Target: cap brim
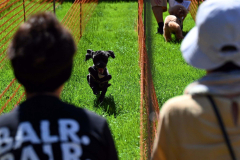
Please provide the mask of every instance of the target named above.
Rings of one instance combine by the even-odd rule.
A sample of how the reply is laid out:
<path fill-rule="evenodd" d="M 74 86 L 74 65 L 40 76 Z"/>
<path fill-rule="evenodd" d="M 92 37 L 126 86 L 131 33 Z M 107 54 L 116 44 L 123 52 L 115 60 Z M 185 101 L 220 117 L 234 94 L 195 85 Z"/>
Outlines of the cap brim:
<path fill-rule="evenodd" d="M 197 68 L 202 69 L 210 70 L 213 69 L 220 67 L 223 63 L 224 62 L 215 62 L 213 61 L 199 48 L 198 43 L 198 28 L 195 26 L 194 28 L 190 30 L 190 31 L 183 40 L 181 46 L 181 50 L 183 57 L 187 63 Z"/>

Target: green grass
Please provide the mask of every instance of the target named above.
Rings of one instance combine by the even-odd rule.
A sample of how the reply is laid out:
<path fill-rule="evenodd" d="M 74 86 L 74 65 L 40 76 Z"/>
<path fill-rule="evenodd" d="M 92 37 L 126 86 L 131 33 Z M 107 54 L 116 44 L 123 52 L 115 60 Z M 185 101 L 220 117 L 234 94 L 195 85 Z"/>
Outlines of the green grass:
<path fill-rule="evenodd" d="M 152 21 L 149 21 L 151 30 L 148 34 L 148 50 L 152 52 L 149 54 L 154 84 L 158 101 L 160 108 L 164 102 L 170 98 L 178 95 L 182 95 L 185 87 L 190 83 L 196 80 L 204 75 L 205 71 L 194 68 L 186 63 L 182 57 L 180 49 L 181 42 L 176 42 L 174 35 L 172 35 L 173 41 L 169 43 L 165 42 L 163 35 L 156 34 L 157 28 L 157 23 L 153 14 L 151 14 Z M 189 13 L 184 21 L 183 26 L 183 31 L 186 35 L 189 31 L 196 24 Z M 163 14 L 164 19 L 168 15 L 168 11 Z"/>
<path fill-rule="evenodd" d="M 140 158 L 139 138 L 140 130 L 140 75 L 137 32 L 137 12 L 138 2 L 123 2 L 113 3 L 101 2 L 96 8 L 86 27 L 85 32 L 79 43 L 77 44 L 78 48 L 74 62 L 74 67 L 72 75 L 70 79 L 65 85 L 61 98 L 66 102 L 73 104 L 80 107 L 88 109 L 106 118 L 108 122 L 121 160 L 131 160 Z M 158 100 L 160 107 L 168 99 L 174 96 L 182 94 L 186 85 L 204 75 L 204 71 L 196 69 L 186 64 L 181 55 L 179 42 L 174 41 L 170 43 L 165 43 L 163 36 L 155 34 L 157 30 L 157 24 L 151 10 L 148 13 L 153 21 L 148 21 L 148 28 L 152 28 L 147 33 L 147 40 L 150 63 L 152 70 L 153 79 Z M 104 103 L 100 106 L 97 102 L 97 97 L 93 95 L 92 91 L 88 85 L 86 77 L 88 73 L 87 68 L 92 65 L 92 61 L 84 61 L 87 49 L 100 50 L 113 50 L 116 56 L 116 59 L 109 58 L 108 69 L 113 78 L 110 82 L 113 85 L 108 89 Z M 1 76 L 0 91 L 2 91 L 10 82 L 13 77 L 10 65 L 0 71 Z M 57 18 L 61 21 L 71 6 L 72 2 L 64 2 L 63 5 L 59 6 L 56 11 Z M 184 22 L 184 32 L 188 32 L 194 26 L 194 22 L 189 14 Z M 164 18 L 169 14 L 165 11 Z"/>
<path fill-rule="evenodd" d="M 58 6 L 56 9 L 56 16 L 60 22 L 61 21 L 62 21 L 64 17 L 69 10 L 73 3 L 71 2 L 66 2 L 68 1 L 64 2 L 63 3 L 63 4 Z"/>
<path fill-rule="evenodd" d="M 73 73 L 70 80 L 66 84 L 61 96 L 63 100 L 77 106 L 91 110 L 106 118 L 109 124 L 119 155 L 119 159 L 139 159 L 139 134 L 140 116 L 139 112 L 140 100 L 140 87 L 139 83 L 140 71 L 138 61 L 139 57 L 138 52 L 138 45 L 136 27 L 137 29 L 137 2 L 132 2 L 130 3 L 99 3 L 90 20 L 85 30 L 85 33 L 79 43 L 77 44 L 78 50 L 75 57 Z M 113 59 L 109 58 L 108 69 L 113 78 L 110 82 L 112 85 L 108 90 L 105 100 L 101 106 L 97 102 L 97 97 L 93 95 L 91 90 L 87 83 L 86 77 L 88 73 L 88 67 L 92 65 L 92 61 L 84 62 L 86 51 L 87 49 L 100 50 L 113 50 L 117 58 Z M 1 70 L 2 75 L 0 92 L 1 91 L 6 88 L 14 77 L 9 63 L 6 67 Z M 56 9 L 56 16 L 61 21 L 69 9 L 72 3 L 65 2 Z M 18 12 L 16 10 L 8 15 L 7 19 Z"/>
<path fill-rule="evenodd" d="M 77 106 L 88 109 L 106 118 L 110 126 L 119 155 L 119 158 L 123 160 L 128 160 L 139 159 L 140 155 L 139 143 L 140 125 L 140 115 L 139 111 L 140 101 L 140 85 L 139 83 L 140 75 L 138 47 L 138 41 L 136 29 L 137 27 L 137 2 L 125 3 L 105 3 L 103 2 L 98 4 L 91 18 L 86 27 L 85 32 L 78 45 L 77 53 L 75 57 L 74 68 L 70 81 L 66 84 L 62 94 L 62 99 Z M 92 59 L 84 63 L 85 56 L 87 49 L 100 50 L 113 50 L 116 56 L 116 59 L 109 58 L 108 69 L 113 78 L 110 82 L 112 85 L 108 90 L 104 101 L 102 105 L 97 104 L 97 98 L 93 93 L 87 82 L 88 67 L 93 65 Z"/>

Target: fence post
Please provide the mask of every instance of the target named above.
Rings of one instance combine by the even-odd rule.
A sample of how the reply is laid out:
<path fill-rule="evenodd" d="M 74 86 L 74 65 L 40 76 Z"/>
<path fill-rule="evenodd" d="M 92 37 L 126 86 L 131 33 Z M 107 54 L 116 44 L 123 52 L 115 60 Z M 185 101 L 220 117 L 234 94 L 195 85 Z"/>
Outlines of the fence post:
<path fill-rule="evenodd" d="M 79 40 L 82 36 L 82 3 L 81 5 L 82 1 L 80 0 L 80 36 Z"/>
<path fill-rule="evenodd" d="M 144 11 L 144 39 L 146 40 L 146 1 L 148 0 L 144 0 L 144 9 L 143 7 Z M 145 42 L 146 42 L 147 41 L 145 41 Z"/>
<path fill-rule="evenodd" d="M 140 8 L 139 4 L 139 0 L 138 1 L 138 19 L 137 23 L 138 29 L 137 27 L 138 31 L 138 36 L 139 34 L 139 6 Z"/>
<path fill-rule="evenodd" d="M 55 0 L 53 0 L 53 8 L 55 16 L 56 14 L 55 11 L 56 13 L 55 8 Z"/>
<path fill-rule="evenodd" d="M 25 8 L 25 1 L 23 0 L 23 5 L 24 17 L 24 23 L 26 21 Z"/>

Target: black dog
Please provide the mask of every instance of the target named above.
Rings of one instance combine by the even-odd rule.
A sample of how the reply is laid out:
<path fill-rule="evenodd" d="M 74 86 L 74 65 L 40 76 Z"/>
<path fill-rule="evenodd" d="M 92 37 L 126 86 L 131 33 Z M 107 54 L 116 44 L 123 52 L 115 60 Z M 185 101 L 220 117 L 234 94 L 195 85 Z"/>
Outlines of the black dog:
<path fill-rule="evenodd" d="M 87 52 L 85 59 L 85 61 L 89 60 L 91 57 L 93 60 L 94 65 L 88 68 L 89 73 L 87 76 L 87 80 L 94 94 L 97 95 L 101 92 L 100 96 L 98 100 L 101 104 L 102 103 L 108 88 L 111 84 L 108 83 L 108 82 L 112 77 L 109 73 L 106 66 L 107 66 L 109 56 L 112 56 L 110 57 L 115 58 L 114 52 L 112 51 L 100 51 L 102 50 L 97 51 L 93 52 L 95 51 L 89 49 Z"/>

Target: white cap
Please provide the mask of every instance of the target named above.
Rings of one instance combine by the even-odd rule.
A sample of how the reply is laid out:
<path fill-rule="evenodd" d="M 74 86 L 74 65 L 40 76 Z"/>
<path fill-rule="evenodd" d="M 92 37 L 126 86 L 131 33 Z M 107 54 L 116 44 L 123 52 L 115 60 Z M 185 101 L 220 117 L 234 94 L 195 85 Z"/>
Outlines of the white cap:
<path fill-rule="evenodd" d="M 193 66 L 197 68 L 204 69 L 208 70 L 215 69 L 221 66 L 225 63 L 230 61 L 239 66 L 240 66 L 240 0 L 209 0 L 202 3 L 199 8 L 197 13 L 196 20 L 196 25 L 186 36 L 183 41 L 181 45 L 181 50 L 184 58 L 186 62 Z M 228 51 L 223 51 L 222 49 L 227 46 L 231 46 L 236 48 L 236 50 Z"/>

